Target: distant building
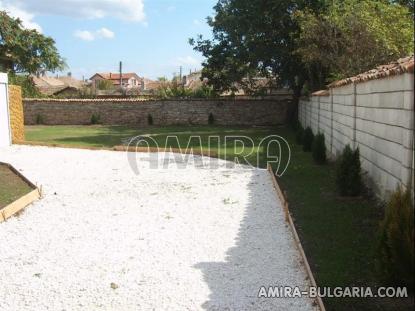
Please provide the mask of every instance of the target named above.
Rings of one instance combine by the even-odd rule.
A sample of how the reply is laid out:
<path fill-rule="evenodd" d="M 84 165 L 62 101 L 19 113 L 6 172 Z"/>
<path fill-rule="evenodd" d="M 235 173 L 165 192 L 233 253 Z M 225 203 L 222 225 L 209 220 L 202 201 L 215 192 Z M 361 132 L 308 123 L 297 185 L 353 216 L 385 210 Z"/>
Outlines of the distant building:
<path fill-rule="evenodd" d="M 202 72 L 200 71 L 194 71 L 196 72 L 191 72 L 190 74 L 183 77 L 183 84 L 185 88 L 194 89 L 196 89 L 202 86 L 204 83 L 201 78 L 202 78 Z"/>
<path fill-rule="evenodd" d="M 53 95 L 69 93 L 73 95 L 79 94 L 80 90 L 85 86 L 85 82 L 73 78 L 69 72 L 68 75 L 60 77 L 56 76 L 57 77 L 51 77 L 44 75 L 37 75 L 39 76 L 33 75 L 31 77 L 33 82 L 35 86 L 42 94 L 47 95 Z M 64 92 L 62 91 L 67 90 Z"/>
<path fill-rule="evenodd" d="M 161 85 L 160 81 L 156 81 L 145 78 L 143 80 L 143 91 L 147 92 L 145 93 L 150 93 L 156 91 Z"/>
<path fill-rule="evenodd" d="M 266 96 L 291 96 L 292 92 L 286 87 L 277 86 L 275 81 L 269 79 L 264 77 L 256 77 L 249 80 L 243 79 L 242 83 L 234 83 L 235 90 L 222 93 L 221 96 L 227 96 L 231 95 L 238 96 L 244 96 L 248 97 L 251 96 L 250 93 L 245 91 L 243 84 L 250 84 L 250 89 Z M 208 79 L 206 78 L 202 79 L 202 71 L 194 71 L 188 75 L 184 76 L 182 82 L 184 87 L 190 89 L 194 90 L 199 88 L 208 83 Z"/>
<path fill-rule="evenodd" d="M 129 89 L 130 88 L 143 89 L 143 78 L 139 77 L 136 73 L 123 73 L 120 77 L 120 73 L 95 73 L 90 79 L 94 88 L 98 88 L 99 81 L 106 80 L 111 81 L 113 85 L 117 88 L 121 87 Z"/>
<path fill-rule="evenodd" d="M 220 95 L 226 96 L 230 95 L 239 96 L 249 96 L 253 93 L 260 94 L 266 96 L 286 96 L 291 97 L 292 93 L 288 86 L 283 86 L 277 85 L 275 80 L 263 77 L 254 77 L 249 80 L 244 78 L 241 83 L 234 83 L 235 90 L 232 93 L 231 91 L 225 92 Z M 246 92 L 246 86 L 250 91 Z"/>

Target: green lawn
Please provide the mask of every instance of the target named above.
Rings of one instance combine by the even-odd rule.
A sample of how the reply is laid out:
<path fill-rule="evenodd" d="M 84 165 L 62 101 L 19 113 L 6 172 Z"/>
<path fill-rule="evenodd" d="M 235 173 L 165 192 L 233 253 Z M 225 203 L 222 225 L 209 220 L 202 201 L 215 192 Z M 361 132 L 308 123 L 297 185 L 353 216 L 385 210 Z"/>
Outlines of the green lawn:
<path fill-rule="evenodd" d="M 28 193 L 33 190 L 30 186 L 5 165 L 0 164 L 0 209 L 4 207 Z"/>
<path fill-rule="evenodd" d="M 210 150 L 217 153 L 220 158 L 232 160 L 237 157 L 240 163 L 243 163 L 242 156 L 246 156 L 248 162 L 254 164 L 258 163 L 256 150 L 260 152 L 259 166 L 266 167 L 264 148 L 259 148 L 258 146 L 263 138 L 270 135 L 275 134 L 275 129 L 270 127 L 255 128 L 239 127 L 217 127 L 201 126 L 181 127 L 175 126 L 160 128 L 153 127 L 147 128 L 136 128 L 117 126 L 101 126 L 26 126 L 25 130 L 26 140 L 51 144 L 88 147 L 112 147 L 123 144 L 123 140 L 138 136 L 151 137 L 155 142 L 149 141 L 152 146 L 177 148 L 180 147 L 185 150 L 188 144 L 190 136 L 196 136 L 200 137 L 201 145 L 198 140 L 191 140 L 191 146 L 198 146 L 194 149 L 206 152 Z M 240 143 L 234 140 L 231 136 L 247 136 L 253 140 L 243 139 L 246 147 L 242 147 Z M 177 136 L 177 140 L 173 138 L 166 139 L 167 135 Z M 216 136 L 220 137 L 211 140 L 209 145 L 209 136 Z M 276 144 L 271 146 L 275 148 Z"/>
<path fill-rule="evenodd" d="M 109 147 L 121 144 L 121 139 L 139 135 L 151 135 L 160 145 L 164 145 L 166 135 L 178 135 L 180 142 L 187 142 L 189 135 L 202 135 L 202 145 L 206 148 L 208 135 L 219 135 L 223 141 L 224 135 L 247 135 L 253 139 L 254 145 L 244 151 L 249 152 L 251 147 L 255 149 L 263 137 L 273 134 L 280 135 L 290 142 L 292 157 L 288 170 L 280 181 L 287 194 L 292 214 L 310 264 L 319 286 L 379 286 L 375 273 L 375 258 L 376 232 L 381 216 L 381 208 L 373 201 L 366 199 L 346 199 L 338 197 L 335 190 L 335 164 L 320 166 L 314 164 L 310 153 L 304 153 L 299 146 L 294 143 L 294 133 L 289 129 L 283 128 L 187 127 L 175 127 L 136 129 L 111 126 L 26 126 L 26 136 L 28 140 L 59 144 L 84 146 Z M 380 310 L 411 309 L 413 302 L 407 300 L 337 299 L 324 299 L 328 310 Z M 222 158 L 226 154 L 222 144 L 216 150 Z M 227 150 L 229 155 L 233 155 L 232 150 Z M 261 161 L 260 166 L 264 167 L 265 162 Z"/>

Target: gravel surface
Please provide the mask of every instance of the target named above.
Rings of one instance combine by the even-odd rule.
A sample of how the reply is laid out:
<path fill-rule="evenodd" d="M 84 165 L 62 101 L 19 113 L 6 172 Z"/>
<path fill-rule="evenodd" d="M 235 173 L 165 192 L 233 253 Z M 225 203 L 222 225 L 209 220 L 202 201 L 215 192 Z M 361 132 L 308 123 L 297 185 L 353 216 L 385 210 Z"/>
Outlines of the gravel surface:
<path fill-rule="evenodd" d="M 307 298 L 257 298 L 260 286 L 299 286 L 304 290 L 309 284 L 291 233 L 272 187 L 272 181 L 267 171 L 262 169 L 228 168 L 225 161 L 219 161 L 219 169 L 199 168 L 200 164 L 192 163 L 182 170 L 172 163 L 168 168 L 149 168 L 149 154 L 138 154 L 140 175 L 134 174 L 128 163 L 126 153 L 120 152 L 21 146 L 0 149 L 0 161 L 11 163 L 32 181 L 43 187 L 44 198 L 28 207 L 23 214 L 0 224 L 0 310 L 71 310 L 284 310 L 313 310 L 312 300 Z"/>

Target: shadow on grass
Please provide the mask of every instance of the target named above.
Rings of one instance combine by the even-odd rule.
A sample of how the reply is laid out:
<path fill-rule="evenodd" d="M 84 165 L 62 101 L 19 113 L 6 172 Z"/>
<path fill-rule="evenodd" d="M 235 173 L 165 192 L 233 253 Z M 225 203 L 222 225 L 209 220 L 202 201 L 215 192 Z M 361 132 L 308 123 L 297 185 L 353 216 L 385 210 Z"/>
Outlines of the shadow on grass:
<path fill-rule="evenodd" d="M 78 145 L 83 146 L 106 147 L 113 147 L 117 145 L 122 145 L 122 138 L 128 138 L 128 136 L 118 136 L 103 134 L 99 134 L 91 136 L 73 137 L 69 137 L 57 138 L 52 140 L 53 143 L 62 144 L 74 145 L 75 148 Z"/>

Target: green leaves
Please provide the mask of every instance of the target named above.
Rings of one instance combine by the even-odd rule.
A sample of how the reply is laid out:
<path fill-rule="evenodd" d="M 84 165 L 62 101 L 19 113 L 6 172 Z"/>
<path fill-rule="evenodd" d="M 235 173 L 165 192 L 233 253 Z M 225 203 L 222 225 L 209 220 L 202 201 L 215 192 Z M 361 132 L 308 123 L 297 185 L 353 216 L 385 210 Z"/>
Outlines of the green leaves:
<path fill-rule="evenodd" d="M 380 225 L 380 233 L 377 252 L 378 254 L 378 260 L 377 267 L 380 273 L 380 276 L 387 285 L 402 286 L 407 286 L 412 290 L 414 287 L 414 214 L 413 206 L 411 202 L 411 194 L 409 190 L 404 191 L 399 187 L 391 196 L 385 210 L 385 215 L 383 220 Z"/>
<path fill-rule="evenodd" d="M 5 70 L 17 73 L 22 72 L 31 74 L 41 71 L 53 71 L 65 69 L 66 64 L 59 54 L 55 45 L 55 41 L 51 38 L 43 35 L 34 30 L 25 29 L 19 19 L 15 19 L 7 15 L 6 11 L 0 11 L 0 65 Z"/>
<path fill-rule="evenodd" d="M 267 77 L 277 84 L 288 84 L 298 97 L 305 81 L 311 91 L 322 88 L 330 81 L 354 75 L 373 68 L 381 64 L 388 63 L 413 52 L 413 19 L 413 2 L 404 0 L 393 1 L 381 0 L 219 0 L 215 8 L 215 18 L 208 18 L 208 24 L 212 27 L 213 38 L 209 40 L 199 36 L 188 41 L 196 51 L 201 52 L 206 59 L 203 65 L 203 77 L 207 78 L 216 91 L 236 91 L 236 83 L 249 91 L 252 90 L 252 81 L 254 77 L 261 76 Z"/>
<path fill-rule="evenodd" d="M 348 145 L 346 145 L 339 160 L 337 165 L 336 176 L 336 182 L 339 193 L 343 196 L 357 196 L 362 193 L 363 183 L 361 177 L 361 170 L 360 155 L 359 148 L 354 150 Z"/>
<path fill-rule="evenodd" d="M 322 1 L 259 0 L 220 0 L 215 7 L 215 19 L 209 19 L 209 24 L 213 29 L 213 40 L 206 40 L 201 37 L 191 40 L 195 50 L 201 52 L 206 59 L 203 71 L 203 76 L 209 79 L 209 83 L 217 90 L 224 91 L 236 91 L 235 82 L 247 90 L 251 90 L 253 85 L 251 81 L 254 77 L 261 76 L 270 78 L 274 84 L 290 84 L 293 88 L 301 89 L 303 78 L 307 73 L 302 65 L 299 57 L 293 54 L 295 47 L 294 39 L 298 36 L 298 28 L 296 22 L 293 18 L 293 11 L 306 5 L 312 8 L 319 6 Z"/>
<path fill-rule="evenodd" d="M 413 18 L 407 7 L 382 0 L 346 0 L 342 1 L 336 0 L 331 3 L 326 10 L 318 13 L 307 10 L 297 11 L 295 15 L 300 27 L 300 35 L 297 39 L 298 48 L 295 53 L 301 56 L 302 61 L 309 66 L 316 63 L 320 63 L 329 70 L 330 81 L 352 76 L 389 62 L 394 61 L 401 57 L 410 55 L 413 51 Z"/>

